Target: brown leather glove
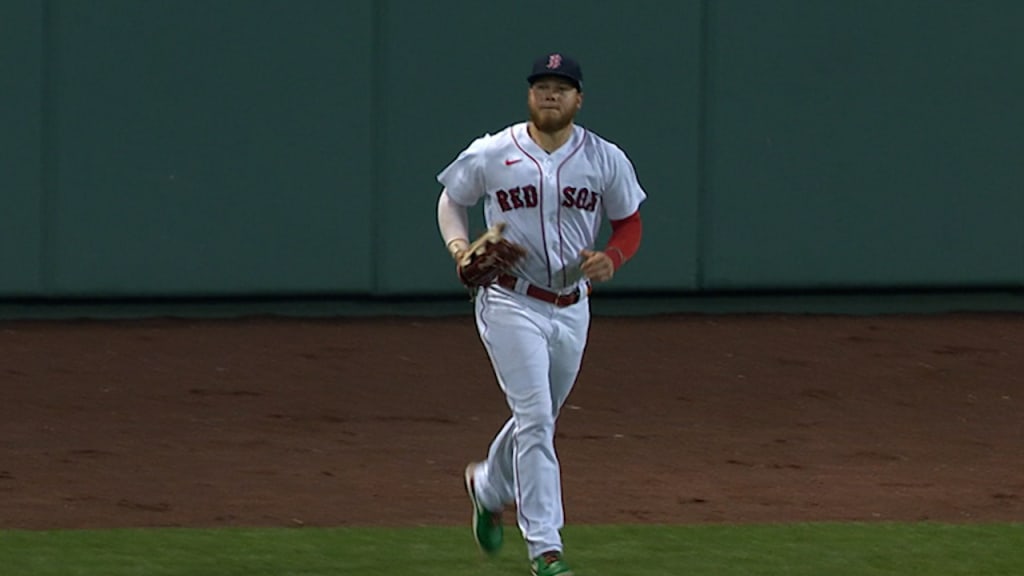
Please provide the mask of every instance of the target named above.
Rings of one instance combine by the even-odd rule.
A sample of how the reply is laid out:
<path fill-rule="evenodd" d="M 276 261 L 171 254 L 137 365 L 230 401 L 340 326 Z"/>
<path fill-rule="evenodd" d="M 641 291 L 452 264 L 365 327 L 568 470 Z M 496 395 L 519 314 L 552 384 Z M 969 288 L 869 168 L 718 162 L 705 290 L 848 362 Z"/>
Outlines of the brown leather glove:
<path fill-rule="evenodd" d="M 526 256 L 526 250 L 521 246 L 507 240 L 503 235 L 505 223 L 498 223 L 473 241 L 458 261 L 457 270 L 460 281 L 468 287 L 472 288 L 489 285 L 494 282 L 501 273 L 506 272 Z"/>

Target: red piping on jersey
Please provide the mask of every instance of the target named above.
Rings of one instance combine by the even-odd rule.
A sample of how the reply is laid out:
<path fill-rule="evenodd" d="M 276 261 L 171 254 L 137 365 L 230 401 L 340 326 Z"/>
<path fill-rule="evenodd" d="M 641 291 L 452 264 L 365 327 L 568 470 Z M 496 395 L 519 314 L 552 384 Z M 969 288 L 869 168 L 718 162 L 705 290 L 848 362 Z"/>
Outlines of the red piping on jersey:
<path fill-rule="evenodd" d="M 560 164 L 556 170 L 556 198 L 561 194 L 560 173 L 562 168 L 582 147 L 587 138 L 588 132 L 584 129 L 579 143 Z M 561 219 L 561 211 L 562 203 L 559 197 L 557 215 L 560 246 L 559 256 L 562 264 L 562 274 L 563 278 L 562 283 L 563 288 L 567 282 L 567 277 L 564 252 L 565 244 L 562 234 Z"/>
<path fill-rule="evenodd" d="M 519 143 L 515 134 L 514 127 L 510 127 L 509 130 L 515 145 L 523 154 L 533 162 L 538 171 L 539 188 L 538 193 L 541 230 L 541 236 L 545 259 L 549 286 L 552 284 L 551 277 L 551 264 L 546 242 L 546 228 L 544 220 L 544 175 L 543 170 L 538 160 L 528 153 Z"/>
<path fill-rule="evenodd" d="M 611 236 L 604 251 L 611 259 L 616 270 L 617 270 L 636 253 L 641 241 L 642 231 L 642 223 L 638 209 L 632 214 L 623 219 L 610 221 L 612 232 Z"/>

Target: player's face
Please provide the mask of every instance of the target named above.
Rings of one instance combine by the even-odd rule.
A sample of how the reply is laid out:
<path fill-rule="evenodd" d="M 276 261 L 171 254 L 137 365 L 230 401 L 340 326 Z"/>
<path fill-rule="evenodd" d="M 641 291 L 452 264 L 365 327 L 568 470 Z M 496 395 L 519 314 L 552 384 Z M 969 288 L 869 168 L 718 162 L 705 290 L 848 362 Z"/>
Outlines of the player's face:
<path fill-rule="evenodd" d="M 539 129 L 546 132 L 554 132 L 566 127 L 571 123 L 582 104 L 582 95 L 570 81 L 556 77 L 548 77 L 539 79 L 530 86 L 528 93 L 528 103 L 531 121 Z"/>

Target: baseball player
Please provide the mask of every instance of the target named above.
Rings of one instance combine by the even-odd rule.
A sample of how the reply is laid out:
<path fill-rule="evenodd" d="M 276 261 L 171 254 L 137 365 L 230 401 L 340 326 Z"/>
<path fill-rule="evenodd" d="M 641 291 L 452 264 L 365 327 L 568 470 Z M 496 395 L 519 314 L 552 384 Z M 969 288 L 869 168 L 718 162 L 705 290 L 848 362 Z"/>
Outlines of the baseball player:
<path fill-rule="evenodd" d="M 512 414 L 491 443 L 486 460 L 469 464 L 465 471 L 466 488 L 472 502 L 474 536 L 482 551 L 496 554 L 503 542 L 501 512 L 514 503 L 519 527 L 526 543 L 534 576 L 572 575 L 564 559 L 560 531 L 564 523 L 559 462 L 553 445 L 557 417 L 576 380 L 587 341 L 590 319 L 589 296 L 592 283 L 608 281 L 639 248 L 642 229 L 639 208 L 646 196 L 626 155 L 615 145 L 573 122 L 583 103 L 583 77 L 580 65 L 568 56 L 556 53 L 537 58 L 527 79 L 529 119 L 476 139 L 436 177 L 443 187 L 438 203 L 438 226 L 462 280 L 474 290 L 476 327 Z M 468 230 L 468 210 L 482 199 L 487 226 L 498 226 L 504 243 L 516 246 L 525 256 L 508 260 L 481 257 L 488 247 L 471 246 Z M 608 218 L 613 232 L 603 250 L 594 249 L 603 216 Z M 497 261 L 492 272 L 481 275 L 474 269 Z"/>

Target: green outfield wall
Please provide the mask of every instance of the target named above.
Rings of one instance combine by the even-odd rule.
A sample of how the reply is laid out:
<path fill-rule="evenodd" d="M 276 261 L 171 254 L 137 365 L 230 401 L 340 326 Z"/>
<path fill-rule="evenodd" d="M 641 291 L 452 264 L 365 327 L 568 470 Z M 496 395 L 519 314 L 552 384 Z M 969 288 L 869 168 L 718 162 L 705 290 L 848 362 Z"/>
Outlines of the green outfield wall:
<path fill-rule="evenodd" d="M 647 191 L 644 247 L 607 291 L 701 293 L 778 290 L 1024 287 L 1024 16 L 1024 3 L 1013 0 L 787 0 L 621 1 L 325 0 L 3 0 L 0 11 L 0 298 L 69 298 L 289 296 L 390 296 L 462 294 L 436 228 L 437 172 L 474 138 L 524 118 L 527 68 L 535 55 L 561 50 L 582 60 L 586 76 L 585 106 L 578 121 L 627 150 Z"/>

